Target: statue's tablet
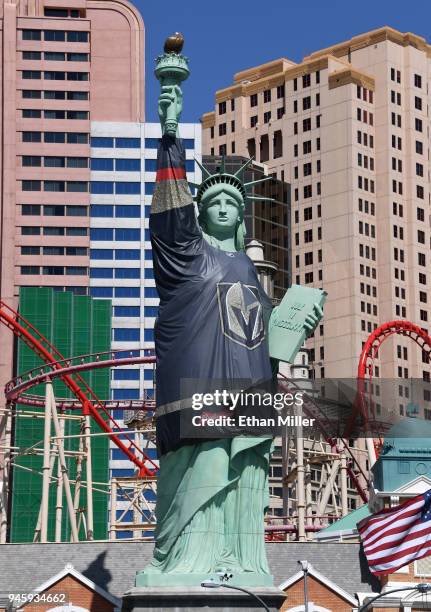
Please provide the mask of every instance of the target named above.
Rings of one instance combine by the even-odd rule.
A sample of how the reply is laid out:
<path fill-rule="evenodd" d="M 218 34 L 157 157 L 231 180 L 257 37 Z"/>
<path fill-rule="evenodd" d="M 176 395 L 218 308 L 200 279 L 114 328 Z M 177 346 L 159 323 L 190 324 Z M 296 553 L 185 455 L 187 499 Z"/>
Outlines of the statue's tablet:
<path fill-rule="evenodd" d="M 307 330 L 304 324 L 307 316 L 311 314 L 320 317 L 314 308 L 315 302 L 322 308 L 326 299 L 327 293 L 320 289 L 296 285 L 292 285 L 286 293 L 280 304 L 273 313 L 270 320 L 269 331 L 269 349 L 270 357 L 286 362 L 292 363 L 298 351 L 304 342 L 307 336 Z"/>

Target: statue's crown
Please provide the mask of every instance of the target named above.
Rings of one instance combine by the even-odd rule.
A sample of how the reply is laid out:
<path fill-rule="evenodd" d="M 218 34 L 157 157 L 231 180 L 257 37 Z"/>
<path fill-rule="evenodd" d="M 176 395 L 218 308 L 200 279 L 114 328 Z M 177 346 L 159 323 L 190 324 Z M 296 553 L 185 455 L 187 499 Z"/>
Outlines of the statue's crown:
<path fill-rule="evenodd" d="M 269 198 L 261 196 L 255 196 L 248 193 L 248 189 L 258 183 L 264 182 L 272 178 L 272 176 L 268 176 L 258 180 L 244 183 L 241 177 L 245 169 L 253 162 L 253 157 L 248 160 L 233 174 L 229 173 L 225 171 L 225 157 L 223 156 L 221 160 L 221 164 L 217 172 L 213 174 L 202 164 L 197 159 L 196 161 L 202 171 L 203 181 L 198 187 L 195 199 L 199 208 L 201 208 L 203 195 L 208 189 L 216 185 L 228 185 L 236 189 L 242 197 L 244 207 L 247 199 L 255 200 L 262 200 L 273 201 L 273 198 Z"/>

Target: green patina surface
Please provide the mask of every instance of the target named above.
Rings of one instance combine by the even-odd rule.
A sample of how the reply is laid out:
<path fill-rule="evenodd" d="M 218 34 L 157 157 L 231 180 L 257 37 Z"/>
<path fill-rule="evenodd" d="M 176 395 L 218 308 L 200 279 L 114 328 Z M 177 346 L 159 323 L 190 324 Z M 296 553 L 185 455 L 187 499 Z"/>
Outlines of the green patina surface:
<path fill-rule="evenodd" d="M 431 477 L 431 423 L 426 420 L 415 418 L 405 418 L 394 425 L 385 436 L 385 441 L 378 459 L 372 469 L 374 487 L 381 491 L 395 491 L 404 485 L 422 476 Z"/>
<path fill-rule="evenodd" d="M 364 518 L 371 514 L 367 503 L 359 508 L 353 511 L 347 515 L 336 521 L 329 526 L 319 531 L 319 534 L 329 534 L 334 532 L 343 531 L 348 531 L 356 529 L 357 523 Z"/>
<path fill-rule="evenodd" d="M 309 321 L 312 326 L 316 325 L 321 318 L 322 314 L 321 310 L 326 300 L 326 292 L 319 289 L 296 285 L 292 285 L 286 293 L 280 304 L 273 312 L 271 316 L 269 330 L 269 351 L 272 358 L 291 363 L 306 339 L 308 330 L 305 324 Z"/>
<path fill-rule="evenodd" d="M 272 442 L 270 438 L 237 437 L 230 439 L 211 440 L 184 446 L 161 457 L 158 483 L 156 544 L 153 559 L 147 567 L 136 575 L 136 586 L 184 586 L 197 585 L 213 576 L 217 569 L 225 568 L 233 574 L 232 583 L 241 586 L 271 586 L 273 582 L 266 558 L 264 542 L 264 513 L 269 501 L 268 480 L 269 459 Z M 245 188 L 238 189 L 232 183 L 227 187 L 223 182 L 225 174 L 220 172 L 221 181 L 205 194 L 199 207 L 199 221 L 206 240 L 213 246 L 226 251 L 242 250 L 243 246 L 236 235 L 243 222 Z M 157 59 L 156 75 L 162 86 L 159 102 L 159 114 L 164 134 L 176 135 L 182 105 L 182 95 L 179 83 L 187 77 L 181 55 L 166 54 Z M 323 293 L 313 294 L 309 312 L 302 312 L 303 340 L 289 352 L 292 360 L 303 341 L 313 331 L 321 316 L 314 303 L 321 302 Z M 226 207 L 228 223 L 218 222 L 218 211 Z M 235 201 L 228 204 L 226 194 Z M 299 286 L 296 293 L 302 293 Z"/>

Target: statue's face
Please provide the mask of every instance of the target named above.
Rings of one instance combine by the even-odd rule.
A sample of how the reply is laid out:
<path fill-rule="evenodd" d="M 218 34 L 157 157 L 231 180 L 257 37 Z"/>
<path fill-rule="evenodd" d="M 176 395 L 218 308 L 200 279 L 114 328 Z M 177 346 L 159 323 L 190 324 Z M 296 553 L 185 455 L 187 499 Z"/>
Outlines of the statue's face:
<path fill-rule="evenodd" d="M 226 235 L 233 235 L 238 222 L 240 219 L 240 205 L 239 201 L 226 191 L 223 190 L 209 200 L 206 204 L 206 227 L 208 234 L 213 235 L 221 234 Z"/>

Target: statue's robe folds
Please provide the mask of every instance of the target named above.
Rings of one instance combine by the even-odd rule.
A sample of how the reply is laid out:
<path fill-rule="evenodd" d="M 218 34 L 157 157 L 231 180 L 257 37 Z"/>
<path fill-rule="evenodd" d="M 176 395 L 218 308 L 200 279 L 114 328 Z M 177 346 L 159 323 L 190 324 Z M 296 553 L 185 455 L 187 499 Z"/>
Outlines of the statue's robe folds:
<path fill-rule="evenodd" d="M 253 263 L 244 252 L 226 252 L 208 244 L 197 221 L 195 209 L 186 178 L 184 149 L 181 140 L 164 135 L 159 148 L 157 179 L 151 207 L 150 225 L 155 279 L 160 299 L 159 313 L 155 327 L 156 357 L 157 441 L 160 460 L 156 508 L 157 520 L 156 543 L 153 560 L 138 577 L 137 584 L 157 584 L 157 575 L 163 575 L 165 584 L 184 584 L 186 574 L 202 576 L 224 566 L 236 575 L 250 576 L 250 584 L 271 584 L 264 546 L 264 512 L 268 502 L 268 468 L 272 438 L 243 436 L 215 439 L 192 439 L 181 435 L 181 419 L 191 408 L 190 386 L 183 382 L 212 380 L 233 382 L 247 380 L 250 385 L 270 380 L 272 376 L 265 329 L 272 305 L 261 287 Z"/>

